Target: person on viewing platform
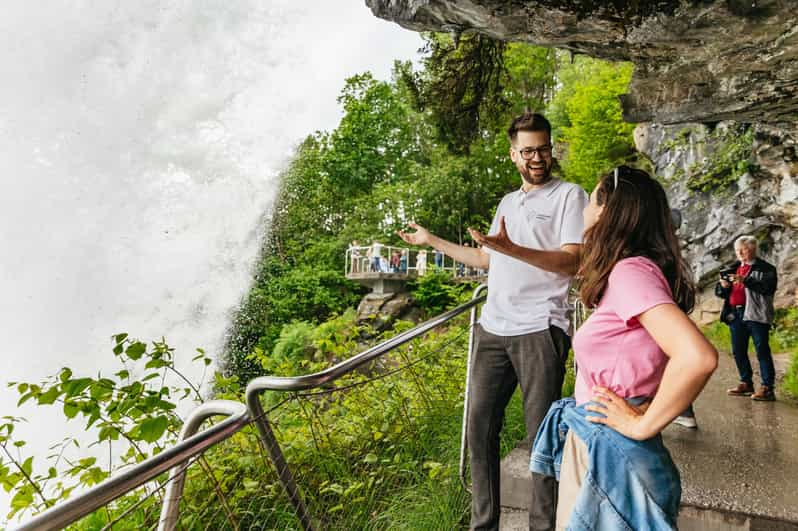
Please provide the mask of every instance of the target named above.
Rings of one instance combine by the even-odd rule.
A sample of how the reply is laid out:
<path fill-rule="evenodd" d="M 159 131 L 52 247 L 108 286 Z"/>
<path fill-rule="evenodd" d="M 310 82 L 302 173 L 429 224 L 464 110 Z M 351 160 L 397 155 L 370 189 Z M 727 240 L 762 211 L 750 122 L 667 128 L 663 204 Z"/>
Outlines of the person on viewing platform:
<path fill-rule="evenodd" d="M 444 264 L 444 253 L 436 249 L 434 252 L 434 259 L 435 267 L 439 268 L 443 268 Z"/>
<path fill-rule="evenodd" d="M 458 263 L 456 269 L 455 277 L 461 277 L 465 276 L 466 272 L 466 268 L 465 264 L 461 263 Z M 463 245 L 468 248 L 470 248 L 471 247 L 469 243 L 465 242 Z"/>
<path fill-rule="evenodd" d="M 488 271 L 488 296 L 475 331 L 475 343 L 470 378 L 467 435 L 470 456 L 472 485 L 471 530 L 498 530 L 501 510 L 499 452 L 499 435 L 507 405 L 516 387 L 520 384 L 528 438 L 535 434 L 551 403 L 560 397 L 570 343 L 568 335 L 567 296 L 570 281 L 577 269 L 582 238 L 582 211 L 588 201 L 586 192 L 576 184 L 566 182 L 552 176 L 553 159 L 550 123 L 541 114 L 526 113 L 514 119 L 508 130 L 510 144 L 509 157 L 520 175 L 521 187 L 505 196 L 498 205 L 489 233 L 509 235 L 515 242 L 513 252 L 517 259 L 491 249 L 496 238 L 469 229 L 471 235 L 483 248 L 464 246 L 442 239 L 415 223 L 409 225 L 416 231 L 399 233 L 403 240 L 413 245 L 430 246 L 443 252 L 457 262 Z M 557 487 L 554 478 L 538 475 L 533 478 L 533 486 L 529 503 L 529 530 L 548 530 L 554 527 Z"/>
<path fill-rule="evenodd" d="M 427 267 L 427 250 L 421 250 L 417 253 L 416 260 L 416 270 L 418 275 L 423 277 L 426 273 Z"/>
<path fill-rule="evenodd" d="M 372 244 L 370 249 L 371 263 L 370 268 L 372 272 L 381 272 L 381 254 L 382 244 L 375 240 Z"/>
<path fill-rule="evenodd" d="M 757 401 L 775 401 L 774 387 L 775 379 L 775 370 L 769 342 L 769 330 L 774 317 L 773 297 L 777 287 L 777 272 L 775 267 L 757 256 L 758 241 L 752 236 L 741 236 L 733 243 L 738 260 L 726 269 L 721 271 L 721 277 L 715 288 L 716 295 L 724 300 L 720 319 L 730 328 L 732 353 L 739 373 L 740 383 L 726 392 L 733 396 L 748 396 Z M 748 357 L 749 339 L 752 339 L 759 364 L 762 384 L 758 390 L 754 390 L 752 366 Z"/>
<path fill-rule="evenodd" d="M 360 252 L 359 245 L 357 240 L 353 240 L 350 245 L 350 273 L 356 273 L 360 271 Z"/>
<path fill-rule="evenodd" d="M 585 233 L 580 270 L 580 299 L 595 310 L 574 335 L 575 362 L 578 367 L 574 397 L 554 402 L 536 436 L 530 459 L 531 472 L 559 478 L 556 529 L 590 530 L 621 529 L 675 529 L 681 495 L 680 477 L 659 433 L 697 397 L 716 368 L 718 353 L 687 315 L 694 307 L 695 291 L 689 268 L 681 255 L 665 193 L 661 185 L 644 171 L 622 166 L 600 179 L 584 212 Z M 502 231 L 494 248 L 511 256 L 522 257 L 510 237 Z"/>
<path fill-rule="evenodd" d="M 394 273 L 398 273 L 400 269 L 400 253 L 398 250 L 394 250 L 391 255 L 390 266 L 390 272 Z"/>
<path fill-rule="evenodd" d="M 408 269 L 408 250 L 402 248 L 399 263 L 399 270 L 401 274 L 406 274 Z"/>

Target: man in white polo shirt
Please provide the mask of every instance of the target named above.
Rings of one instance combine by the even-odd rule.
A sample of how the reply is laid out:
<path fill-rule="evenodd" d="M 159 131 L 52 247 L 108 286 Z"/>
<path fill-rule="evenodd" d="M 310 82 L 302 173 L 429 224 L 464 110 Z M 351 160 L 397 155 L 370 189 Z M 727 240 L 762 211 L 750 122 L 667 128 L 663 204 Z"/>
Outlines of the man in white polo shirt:
<path fill-rule="evenodd" d="M 488 296 L 477 327 L 469 398 L 468 431 L 473 490 L 472 499 L 471 530 L 498 530 L 501 507 L 499 483 L 499 436 L 506 407 L 517 385 L 521 385 L 528 439 L 533 438 L 551 403 L 560 397 L 570 339 L 567 335 L 567 295 L 570 281 L 578 266 L 583 230 L 582 211 L 588 201 L 588 195 L 577 185 L 551 177 L 553 163 L 550 124 L 542 115 L 526 113 L 513 120 L 509 128 L 510 156 L 521 177 L 521 188 L 506 195 L 499 204 L 488 236 L 468 230 L 481 248 L 464 247 L 440 238 L 412 222 L 415 233 L 398 233 L 407 243 L 431 246 L 460 262 L 476 268 L 488 269 Z M 553 479 L 533 474 L 533 490 L 529 514 L 529 530 L 554 530 L 557 486 Z M 513 254 L 522 257 L 523 261 L 489 249 L 504 251 L 512 245 Z"/>

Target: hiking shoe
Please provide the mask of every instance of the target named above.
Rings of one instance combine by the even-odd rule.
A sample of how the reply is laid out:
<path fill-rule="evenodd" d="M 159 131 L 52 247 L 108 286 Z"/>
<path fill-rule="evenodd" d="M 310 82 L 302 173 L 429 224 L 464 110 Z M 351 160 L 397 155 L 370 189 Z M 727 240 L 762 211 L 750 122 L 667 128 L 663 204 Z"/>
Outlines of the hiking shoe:
<path fill-rule="evenodd" d="M 697 424 L 696 420 L 694 416 L 678 415 L 671 423 L 677 424 L 684 427 L 692 429 L 697 429 Z"/>
<path fill-rule="evenodd" d="M 758 401 L 775 401 L 775 395 L 772 387 L 763 385 L 759 389 L 757 392 L 751 395 L 751 399 Z"/>
<path fill-rule="evenodd" d="M 742 382 L 735 387 L 727 390 L 727 394 L 733 396 L 749 396 L 753 395 L 754 391 L 753 384 Z"/>

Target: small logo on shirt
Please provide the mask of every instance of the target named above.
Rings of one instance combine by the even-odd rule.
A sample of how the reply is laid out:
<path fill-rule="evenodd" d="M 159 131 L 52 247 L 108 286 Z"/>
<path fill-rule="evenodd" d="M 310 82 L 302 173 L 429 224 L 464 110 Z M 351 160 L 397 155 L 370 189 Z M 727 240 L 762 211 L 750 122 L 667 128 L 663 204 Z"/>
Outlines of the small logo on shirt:
<path fill-rule="evenodd" d="M 526 215 L 528 221 L 531 222 L 543 223 L 551 221 L 553 215 L 549 214 L 540 212 L 530 209 Z"/>

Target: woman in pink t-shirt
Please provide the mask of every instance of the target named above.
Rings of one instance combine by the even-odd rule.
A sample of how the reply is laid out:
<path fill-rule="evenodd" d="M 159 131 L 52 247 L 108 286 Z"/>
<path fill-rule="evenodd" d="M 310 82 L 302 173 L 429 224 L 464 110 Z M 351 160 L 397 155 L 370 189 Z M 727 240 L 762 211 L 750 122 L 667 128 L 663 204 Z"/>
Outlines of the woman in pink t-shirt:
<path fill-rule="evenodd" d="M 584 409 L 602 415 L 587 417 L 590 421 L 607 425 L 629 438 L 642 441 L 657 435 L 696 398 L 717 366 L 717 352 L 686 315 L 693 308 L 695 292 L 689 269 L 681 255 L 665 193 L 660 184 L 643 171 L 622 166 L 599 181 L 584 212 L 585 234 L 582 254 L 580 298 L 595 310 L 575 335 L 573 343 L 577 372 L 575 398 L 577 405 L 593 402 Z M 558 529 L 566 526 L 586 471 L 586 446 L 572 430 L 568 434 L 563 451 L 557 524 Z"/>
<path fill-rule="evenodd" d="M 577 369 L 575 392 L 576 406 L 585 405 L 589 421 L 606 425 L 629 439 L 645 441 L 656 436 L 696 398 L 717 366 L 717 352 L 687 316 L 694 304 L 695 292 L 690 270 L 681 255 L 665 193 L 661 185 L 644 171 L 621 166 L 598 182 L 583 213 L 585 228 L 580 270 L 580 298 L 594 312 L 575 335 L 573 345 Z M 567 526 L 588 468 L 587 446 L 573 430 L 569 430 L 562 451 L 556 529 L 563 529 Z M 524 259 L 504 232 L 485 242 L 501 252 Z M 626 456 L 620 467 L 634 466 L 633 456 Z M 644 476 L 647 464 L 641 461 L 638 468 Z"/>
<path fill-rule="evenodd" d="M 601 405 L 587 408 L 606 416 L 593 420 L 610 426 L 631 439 L 643 440 L 657 434 L 696 398 L 717 365 L 717 352 L 686 314 L 693 309 L 695 291 L 689 268 L 681 255 L 665 193 L 661 185 L 644 171 L 622 166 L 599 181 L 584 212 L 585 231 L 582 255 L 580 297 L 594 312 L 574 337 L 574 349 L 578 372 L 575 394 L 577 405 L 591 400 Z M 648 399 L 644 408 L 630 407 L 625 399 Z"/>

